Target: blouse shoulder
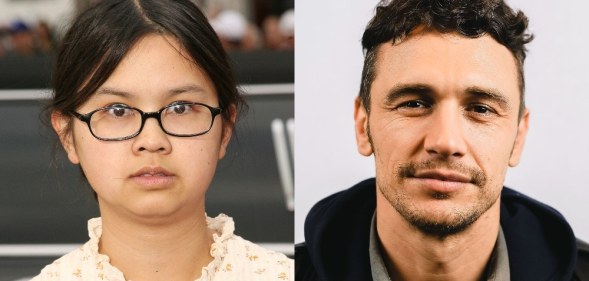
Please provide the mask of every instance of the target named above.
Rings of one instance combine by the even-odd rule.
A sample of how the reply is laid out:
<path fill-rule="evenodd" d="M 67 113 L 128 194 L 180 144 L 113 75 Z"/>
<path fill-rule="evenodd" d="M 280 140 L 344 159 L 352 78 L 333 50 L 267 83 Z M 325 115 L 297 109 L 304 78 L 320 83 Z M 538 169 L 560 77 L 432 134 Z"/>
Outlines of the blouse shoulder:
<path fill-rule="evenodd" d="M 233 233 L 234 229 L 234 225 L 232 219 L 223 215 L 221 215 L 213 219 L 224 227 L 215 228 L 213 224 L 209 224 L 213 230 L 217 230 L 220 235 L 213 235 L 214 241 L 211 248 L 211 255 L 215 260 L 209 264 L 209 266 L 203 270 L 203 276 L 209 276 L 209 278 L 203 278 L 200 280 L 255 280 L 266 281 L 275 280 L 279 281 L 294 280 L 294 261 L 283 254 L 266 249 L 243 238 Z"/>
<path fill-rule="evenodd" d="M 101 222 L 100 218 L 90 219 L 88 224 L 90 240 L 80 247 L 61 257 L 56 260 L 42 269 L 39 275 L 33 278 L 32 281 L 71 281 L 92 280 L 103 279 L 101 280 L 121 281 L 125 280 L 120 272 L 110 265 L 108 256 L 98 254 L 98 245 L 101 232 Z"/>
<path fill-rule="evenodd" d="M 83 277 L 88 275 L 88 267 L 86 264 L 90 257 L 86 253 L 84 250 L 85 245 L 61 257 L 45 267 L 41 270 L 40 274 L 33 278 L 32 281 L 74 280 L 84 280 Z"/>
<path fill-rule="evenodd" d="M 283 254 L 266 249 L 258 245 L 246 240 L 239 236 L 235 235 L 227 241 L 227 253 L 220 267 L 217 271 L 225 273 L 235 272 L 234 273 L 244 279 L 234 279 L 237 280 L 294 280 L 294 261 Z M 225 280 L 224 277 L 218 280 Z"/>

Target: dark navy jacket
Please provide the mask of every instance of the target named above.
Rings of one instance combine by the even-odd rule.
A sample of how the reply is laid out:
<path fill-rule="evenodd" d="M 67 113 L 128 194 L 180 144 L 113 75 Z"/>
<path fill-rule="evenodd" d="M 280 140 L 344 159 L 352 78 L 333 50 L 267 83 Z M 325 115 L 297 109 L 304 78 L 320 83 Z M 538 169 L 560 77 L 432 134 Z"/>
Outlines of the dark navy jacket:
<path fill-rule="evenodd" d="M 374 179 L 368 179 L 348 189 L 332 195 L 318 202 L 310 211 L 305 222 L 305 242 L 296 246 L 295 253 L 295 277 L 297 281 L 313 280 L 332 281 L 372 281 L 368 250 L 371 219 L 376 207 L 376 188 Z M 508 250 L 511 281 L 548 281 L 589 280 L 589 248 L 587 244 L 576 239 L 571 228 L 562 215 L 552 208 L 504 186 L 501 197 L 500 223 L 504 233 Z"/>

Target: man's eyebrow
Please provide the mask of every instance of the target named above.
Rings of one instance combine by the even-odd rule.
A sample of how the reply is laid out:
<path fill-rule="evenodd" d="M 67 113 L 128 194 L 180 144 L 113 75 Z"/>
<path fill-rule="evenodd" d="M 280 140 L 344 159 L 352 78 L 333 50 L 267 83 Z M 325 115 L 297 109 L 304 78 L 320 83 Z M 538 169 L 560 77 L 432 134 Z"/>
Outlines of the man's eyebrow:
<path fill-rule="evenodd" d="M 384 100 L 385 104 L 392 104 L 397 100 L 404 97 L 411 96 L 432 97 L 436 91 L 431 86 L 424 84 L 416 83 L 418 84 L 399 84 L 389 90 Z M 491 88 L 485 88 L 476 86 L 472 86 L 465 89 L 464 93 L 465 93 L 469 96 L 492 101 L 497 103 L 502 108 L 506 110 L 512 109 L 511 108 L 509 100 L 499 90 Z"/>
<path fill-rule="evenodd" d="M 473 86 L 474 87 L 469 87 L 464 91 L 470 96 L 475 97 L 496 102 L 502 109 L 506 110 L 510 110 L 511 108 L 509 100 L 499 90 L 491 88 L 484 88 Z"/>
<path fill-rule="evenodd" d="M 411 96 L 425 96 L 423 97 L 432 96 L 434 91 L 432 87 L 425 84 L 421 84 L 399 84 L 390 89 L 385 97 L 384 104 L 392 104 L 397 100 L 404 97 Z"/>

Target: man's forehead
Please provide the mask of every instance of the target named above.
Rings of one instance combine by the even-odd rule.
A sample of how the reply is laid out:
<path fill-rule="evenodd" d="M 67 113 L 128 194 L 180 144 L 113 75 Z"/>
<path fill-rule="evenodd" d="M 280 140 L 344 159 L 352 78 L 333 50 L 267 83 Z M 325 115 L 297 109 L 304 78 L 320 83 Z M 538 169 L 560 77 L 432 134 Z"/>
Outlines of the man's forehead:
<path fill-rule="evenodd" d="M 430 64 L 428 60 L 439 62 L 444 60 L 458 67 L 460 63 L 477 64 L 484 66 L 489 66 L 504 67 L 503 71 L 508 71 L 513 70 L 513 75 L 517 77 L 517 60 L 508 48 L 498 42 L 492 37 L 486 34 L 478 37 L 473 38 L 467 37 L 456 32 L 441 32 L 431 29 L 416 29 L 408 36 L 394 42 L 390 41 L 379 45 L 377 50 L 376 67 L 386 61 L 386 65 L 395 64 L 401 65 L 404 69 L 410 67 L 415 67 L 417 62 L 422 61 L 426 67 L 436 67 L 436 64 Z"/>
<path fill-rule="evenodd" d="M 381 85 L 408 84 L 417 84 L 430 85 L 431 89 L 444 91 L 449 89 L 463 91 L 470 87 L 477 87 L 491 89 L 498 89 L 498 92 L 507 93 L 514 93 L 509 95 L 519 96 L 519 86 L 517 61 L 511 52 L 489 35 L 485 35 L 475 38 L 466 37 L 455 32 L 443 33 L 433 30 L 421 30 L 398 42 L 381 44 L 377 52 L 375 78 L 373 86 Z"/>
<path fill-rule="evenodd" d="M 400 38 L 394 39 L 386 43 L 380 45 L 391 43 L 395 46 L 404 44 L 404 43 L 409 41 L 418 40 L 422 38 L 442 38 L 448 41 L 453 42 L 457 44 L 464 44 L 470 40 L 475 41 L 481 41 L 479 39 L 483 39 L 482 44 L 497 46 L 503 46 L 506 50 L 507 48 L 494 39 L 491 35 L 485 33 L 478 36 L 467 36 L 456 31 L 442 31 L 432 27 L 427 27 L 423 25 L 420 25 L 407 34 L 407 35 Z"/>

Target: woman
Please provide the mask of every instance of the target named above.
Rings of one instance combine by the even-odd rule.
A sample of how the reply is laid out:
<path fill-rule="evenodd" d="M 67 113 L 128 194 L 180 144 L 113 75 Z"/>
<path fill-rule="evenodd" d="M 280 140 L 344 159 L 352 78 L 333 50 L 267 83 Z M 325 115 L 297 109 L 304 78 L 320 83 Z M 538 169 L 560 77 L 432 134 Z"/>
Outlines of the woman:
<path fill-rule="evenodd" d="M 205 193 L 213 177 L 218 159 L 224 156 L 242 101 L 222 46 L 202 13 L 190 1 L 134 0 L 114 0 L 102 2 L 79 16 L 62 41 L 54 74 L 54 97 L 50 106 L 51 122 L 71 162 L 80 165 L 98 200 L 101 218 L 91 219 L 88 224 L 90 240 L 80 248 L 64 256 L 42 270 L 35 280 L 293 280 L 293 261 L 280 254 L 266 250 L 233 234 L 233 220 L 224 215 L 209 219 L 205 214 Z"/>

